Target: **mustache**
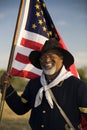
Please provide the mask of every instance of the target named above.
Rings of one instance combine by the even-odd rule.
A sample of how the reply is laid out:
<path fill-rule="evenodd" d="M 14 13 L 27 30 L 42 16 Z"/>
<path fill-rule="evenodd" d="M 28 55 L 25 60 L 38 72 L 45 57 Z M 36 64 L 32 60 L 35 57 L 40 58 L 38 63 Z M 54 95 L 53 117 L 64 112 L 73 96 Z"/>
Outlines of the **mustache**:
<path fill-rule="evenodd" d="M 49 65 L 54 66 L 56 64 L 54 60 L 48 62 L 44 62 L 43 64 L 40 65 L 45 68 L 45 67 Z"/>

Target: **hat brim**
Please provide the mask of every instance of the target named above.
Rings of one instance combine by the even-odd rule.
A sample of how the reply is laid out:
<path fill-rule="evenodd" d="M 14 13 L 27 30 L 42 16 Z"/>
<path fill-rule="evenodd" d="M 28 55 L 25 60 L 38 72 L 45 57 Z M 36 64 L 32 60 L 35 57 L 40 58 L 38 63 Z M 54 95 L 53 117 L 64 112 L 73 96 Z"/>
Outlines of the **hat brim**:
<path fill-rule="evenodd" d="M 40 60 L 40 57 L 41 53 L 38 51 L 32 51 L 29 56 L 29 60 L 36 68 L 41 69 L 39 58 Z"/>
<path fill-rule="evenodd" d="M 58 47 L 54 49 L 57 50 L 62 54 L 63 58 L 63 63 L 66 69 L 68 69 L 74 62 L 74 58 L 70 52 L 64 49 Z M 40 60 L 39 60 L 41 56 L 42 55 L 40 51 L 32 51 L 29 56 L 29 59 L 30 61 L 36 68 L 41 69 L 42 69 L 40 64 Z M 45 53 L 45 52 L 44 51 L 44 53 Z"/>

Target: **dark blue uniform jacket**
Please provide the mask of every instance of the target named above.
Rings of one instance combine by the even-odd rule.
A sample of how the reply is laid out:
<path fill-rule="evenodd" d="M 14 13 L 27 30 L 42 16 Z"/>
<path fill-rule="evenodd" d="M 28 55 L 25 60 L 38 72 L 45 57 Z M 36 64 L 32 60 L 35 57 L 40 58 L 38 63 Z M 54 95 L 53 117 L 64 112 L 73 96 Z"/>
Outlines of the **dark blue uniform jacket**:
<path fill-rule="evenodd" d="M 35 100 L 36 95 L 39 89 L 42 87 L 40 82 L 40 78 L 35 78 L 37 79 L 30 80 L 21 96 L 17 96 L 19 95 L 14 90 L 12 86 L 8 87 L 6 95 L 6 101 L 9 106 L 15 113 L 20 115 L 24 114 L 30 110 L 31 108 L 32 110 L 31 115 L 29 121 L 32 130 L 65 130 L 65 126 L 66 122 L 61 115 L 54 102 L 54 107 L 55 108 L 51 109 L 45 97 L 44 92 L 43 95 L 43 99 L 41 105 L 35 108 L 34 106 Z M 81 120 L 81 114 L 83 114 L 87 120 L 87 85 L 80 80 L 76 78 L 73 76 L 72 76 L 65 80 L 64 80 L 63 84 L 59 87 L 58 85 L 52 88 L 51 89 L 55 96 L 59 104 L 62 108 L 72 123 L 76 129 L 77 130 L 78 130 L 77 126 L 80 124 Z"/>

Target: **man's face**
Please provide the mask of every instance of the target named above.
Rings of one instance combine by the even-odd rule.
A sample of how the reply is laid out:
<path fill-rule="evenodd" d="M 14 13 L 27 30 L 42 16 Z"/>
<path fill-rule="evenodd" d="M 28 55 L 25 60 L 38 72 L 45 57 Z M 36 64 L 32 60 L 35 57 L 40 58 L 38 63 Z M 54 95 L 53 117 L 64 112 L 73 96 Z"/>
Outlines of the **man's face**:
<path fill-rule="evenodd" d="M 49 52 L 51 51 L 45 53 L 41 56 L 40 61 L 40 63 L 43 70 L 46 75 L 51 75 L 55 74 L 59 69 L 60 71 L 61 66 L 62 68 L 63 62 L 63 56 L 61 56 L 53 52 Z"/>

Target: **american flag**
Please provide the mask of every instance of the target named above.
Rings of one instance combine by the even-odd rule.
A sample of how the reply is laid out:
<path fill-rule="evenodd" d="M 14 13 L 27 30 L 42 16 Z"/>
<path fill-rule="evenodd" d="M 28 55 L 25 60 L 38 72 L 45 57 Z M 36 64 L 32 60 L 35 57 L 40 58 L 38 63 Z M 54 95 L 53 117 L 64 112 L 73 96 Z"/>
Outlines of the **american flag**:
<path fill-rule="evenodd" d="M 46 7 L 46 5 L 43 0 L 26 0 L 25 9 L 22 24 L 20 33 L 18 41 L 16 45 L 13 61 L 11 72 L 12 75 L 15 76 L 24 77 L 30 79 L 36 78 L 37 77 L 41 75 L 42 71 L 36 68 L 30 63 L 29 58 L 29 54 L 32 52 L 30 51 L 36 50 L 40 51 L 42 47 L 46 40 L 52 37 L 54 37 L 58 39 L 60 44 L 62 48 L 67 49 L 67 48 L 64 43 L 58 31 L 57 31 L 53 22 Z M 69 69 L 71 71 L 77 76 L 77 72 L 75 66 L 76 65 L 72 65 Z"/>

